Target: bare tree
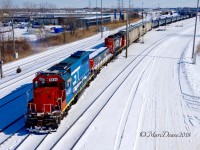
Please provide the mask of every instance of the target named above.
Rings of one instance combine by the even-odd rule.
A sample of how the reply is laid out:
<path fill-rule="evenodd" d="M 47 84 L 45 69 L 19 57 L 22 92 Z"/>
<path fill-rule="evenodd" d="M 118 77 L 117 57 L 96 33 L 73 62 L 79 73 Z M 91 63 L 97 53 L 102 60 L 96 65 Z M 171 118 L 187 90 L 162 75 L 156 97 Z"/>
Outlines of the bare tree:
<path fill-rule="evenodd" d="M 40 3 L 39 6 L 40 11 L 43 12 L 48 11 L 46 10 L 51 10 L 56 8 L 56 5 L 51 3 L 45 2 L 44 3 Z"/>
<path fill-rule="evenodd" d="M 8 16 L 11 12 L 12 4 L 12 0 L 0 0 L 0 7 L 1 11 L 0 9 L 1 13 L 0 11 L 1 17 L 1 19 L 4 15 L 8 14 Z"/>
<path fill-rule="evenodd" d="M 12 6 L 12 1 L 10 0 L 0 0 L 0 22 L 2 22 L 3 21 L 5 16 L 8 15 L 10 15 Z M 3 58 L 4 54 L 5 56 L 5 44 L 4 29 L 2 33 L 0 33 L 1 40 L 0 38 L 0 72 L 1 78 L 3 77 L 3 73 L 2 66 L 3 60 L 2 62 Z"/>
<path fill-rule="evenodd" d="M 2 5 L 0 5 L 2 9 L 11 9 L 12 7 L 12 0 L 0 0 L 0 4 Z"/>
<path fill-rule="evenodd" d="M 23 5 L 26 10 L 28 14 L 28 15 L 32 14 L 33 10 L 37 8 L 37 4 L 31 1 L 27 0 L 23 3 Z"/>

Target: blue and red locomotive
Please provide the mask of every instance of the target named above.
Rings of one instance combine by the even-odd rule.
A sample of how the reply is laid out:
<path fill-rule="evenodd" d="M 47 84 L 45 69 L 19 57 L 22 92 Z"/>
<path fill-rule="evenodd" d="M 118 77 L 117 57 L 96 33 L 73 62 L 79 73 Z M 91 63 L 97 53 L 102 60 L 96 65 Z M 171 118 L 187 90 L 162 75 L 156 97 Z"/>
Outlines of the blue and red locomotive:
<path fill-rule="evenodd" d="M 45 71 L 39 72 L 33 80 L 34 94 L 33 92 L 34 97 L 32 101 L 28 103 L 28 111 L 26 117 L 26 126 L 30 131 L 39 130 L 54 130 L 58 128 L 60 122 L 67 113 L 70 108 L 72 104 L 76 103 L 79 95 L 85 87 L 89 84 L 90 80 L 98 74 L 102 66 L 106 64 L 111 59 L 113 55 L 109 53 L 109 49 L 107 47 L 103 47 L 95 51 L 78 51 L 73 54 L 69 57 L 57 64 L 51 67 Z"/>
<path fill-rule="evenodd" d="M 34 97 L 33 101 L 28 104 L 28 112 L 27 116 L 26 125 L 29 128 L 37 128 L 45 130 L 48 129 L 56 129 L 60 123 L 60 121 L 67 112 L 71 105 L 76 99 L 78 94 L 87 84 L 90 79 L 89 53 L 84 51 L 78 51 L 69 57 L 59 63 L 55 65 L 43 72 L 39 72 L 33 81 L 34 91 Z"/>

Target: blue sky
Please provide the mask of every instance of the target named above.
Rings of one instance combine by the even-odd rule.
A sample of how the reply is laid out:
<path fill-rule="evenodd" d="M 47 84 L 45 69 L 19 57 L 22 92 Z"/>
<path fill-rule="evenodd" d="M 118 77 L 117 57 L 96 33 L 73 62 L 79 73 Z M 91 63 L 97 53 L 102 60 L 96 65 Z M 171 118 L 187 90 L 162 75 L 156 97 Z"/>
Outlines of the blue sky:
<path fill-rule="evenodd" d="M 144 2 L 144 7 L 154 7 L 154 8 L 159 5 L 161 6 L 159 7 L 196 7 L 197 0 L 132 0 L 133 5 L 136 7 L 140 7 L 142 6 L 142 2 Z M 47 2 L 56 4 L 57 7 L 87 7 L 89 3 L 89 0 L 16 0 L 12 0 L 14 4 L 19 5 L 17 6 L 21 7 L 24 1 L 33 1 L 36 3 L 38 3 Z M 103 2 L 103 7 L 115 8 L 118 4 L 117 0 L 102 0 Z M 96 6 L 96 0 L 90 0 L 91 1 L 91 5 L 92 7 Z M 129 0 L 123 0 L 124 2 L 124 6 L 128 6 Z M 101 0 L 97 0 L 98 4 L 99 8 Z"/>

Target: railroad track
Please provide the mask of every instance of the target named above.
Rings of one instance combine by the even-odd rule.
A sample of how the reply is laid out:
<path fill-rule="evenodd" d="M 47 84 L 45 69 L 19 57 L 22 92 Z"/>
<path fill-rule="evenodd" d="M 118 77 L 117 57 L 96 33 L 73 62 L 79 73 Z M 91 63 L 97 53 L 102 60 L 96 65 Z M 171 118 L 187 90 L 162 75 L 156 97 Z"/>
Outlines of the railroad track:
<path fill-rule="evenodd" d="M 5 82 L 1 84 L 0 89 L 1 90 L 3 91 L 5 89 L 10 87 L 8 86 L 12 86 L 14 84 L 23 82 L 23 80 L 27 80 L 28 78 L 32 78 L 30 79 L 31 81 L 33 77 L 34 78 L 36 72 L 50 68 L 48 67 L 51 66 L 58 62 L 59 62 L 65 58 L 70 55 L 72 51 L 68 51 L 68 53 L 66 53 L 67 56 L 63 56 L 58 59 L 56 58 L 54 58 L 53 62 L 49 63 L 50 62 L 46 62 L 44 66 L 44 64 L 40 66 L 36 66 L 33 71 L 29 72 L 28 71 L 23 73 L 20 73 L 19 76 L 18 74 L 16 78 L 10 81 L 5 81 Z M 95 46 L 96 44 L 100 44 L 103 42 L 99 42 L 99 43 L 94 44 L 90 46 L 82 46 L 82 49 L 87 49 L 91 47 L 91 46 Z"/>
<path fill-rule="evenodd" d="M 18 142 L 20 143 L 13 149 L 17 149 L 18 147 L 19 145 L 20 147 L 21 142 L 22 144 L 24 140 L 25 141 L 30 135 L 31 134 L 27 132 L 23 126 L 22 128 L 21 128 L 18 130 L 12 135 L 7 138 L 5 138 L 7 139 L 3 141 L 0 145 L 0 149 L 5 149 L 2 147 L 6 146 L 4 145 L 8 143 L 6 142 L 10 143 L 8 142 L 12 142 L 12 138 L 17 137 L 19 137 L 20 140 Z M 17 136 L 20 134 L 24 136 L 21 137 Z M 14 140 L 13 142 L 15 142 Z M 23 135 L 24 134 L 26 135 Z"/>
<path fill-rule="evenodd" d="M 137 58 L 142 57 L 134 68 L 132 68 L 130 72 L 132 72 L 140 63 L 146 56 L 147 55 L 156 47 L 164 41 L 172 36 L 174 36 L 174 34 L 173 34 L 161 39 L 150 46 L 133 59 L 117 76 L 112 80 L 109 84 L 95 99 L 85 110 L 84 112 L 80 114 L 78 118 L 74 121 L 60 137 L 53 145 L 50 149 L 53 149 L 59 142 L 68 132 L 82 117 L 95 103 L 96 102 L 97 102 L 99 97 L 115 82 L 119 82 L 117 81 L 116 81 L 121 74 L 126 70 L 127 70 L 127 68 L 131 66 L 131 65 Z M 81 135 L 77 139 L 73 146 L 70 149 L 74 147 L 78 142 L 87 130 L 92 123 L 105 107 L 114 94 L 118 91 L 116 90 L 119 89 L 121 85 L 128 77 L 128 75 L 119 85 L 115 91 L 107 100 L 99 111 L 88 125 Z M 144 55 L 142 54 L 144 53 L 148 50 L 150 49 L 150 47 L 151 49 L 148 53 Z M 40 146 L 41 145 L 36 146 L 39 148 Z M 43 141 L 46 139 L 41 140 Z M 42 143 L 41 141 L 40 145 Z M 153 45 L 153 48 L 151 48 L 152 47 Z M 129 72 L 128 74 L 130 74 Z"/>
<path fill-rule="evenodd" d="M 8 95 L 1 99 L 0 104 L 0 109 L 6 105 L 17 99 L 21 97 L 25 94 L 30 94 L 28 93 L 32 92 L 33 88 L 32 89 L 32 84 L 27 84 L 29 85 L 26 85 L 15 91 L 14 91 Z M 13 97 L 14 94 L 15 97 L 10 99 L 11 100 L 6 100 L 8 99 L 10 98 L 8 97 Z M 16 94 L 17 93 L 21 93 L 19 94 L 16 96 L 15 96 Z M 21 90 L 22 92 L 23 93 L 20 92 Z"/>
<path fill-rule="evenodd" d="M 52 56 L 53 55 L 44 57 L 42 59 L 40 58 L 30 62 L 29 64 L 32 64 L 32 66 L 28 66 L 26 61 L 22 66 L 22 70 L 24 69 L 23 66 L 24 65 L 26 65 L 28 69 L 29 68 L 33 68 L 35 69 L 30 71 L 32 72 L 29 74 L 30 70 L 24 71 L 23 71 L 19 74 L 17 74 L 13 77 L 20 80 L 26 78 L 28 76 L 29 76 L 36 72 L 35 70 L 42 70 L 40 68 L 44 69 L 48 68 L 51 64 L 54 64 L 62 60 L 67 57 L 72 53 L 76 51 L 81 48 L 81 49 L 90 48 L 97 45 L 102 43 L 102 41 L 98 42 L 94 44 L 94 41 L 90 40 L 87 44 L 88 45 L 92 45 L 90 46 L 85 46 L 86 44 L 84 43 L 83 43 L 79 45 L 74 46 L 76 47 L 66 48 L 68 49 L 64 51 L 60 51 L 56 53 Z M 1 82 L 0 83 L 1 83 L 0 90 L 1 90 L 6 87 L 11 85 L 13 83 L 13 79 L 12 81 L 8 81 L 6 80 Z M 42 62 L 46 61 L 45 62 L 40 65 L 36 64 L 35 61 L 37 61 L 40 60 Z M 14 70 L 11 70 L 13 73 L 13 71 L 16 72 L 16 68 L 18 67 L 14 67 Z M 4 71 L 4 74 L 9 71 L 10 72 L 10 70 Z M 61 57 L 58 57 L 59 56 Z M 38 66 L 35 66 L 36 65 Z"/>
<path fill-rule="evenodd" d="M 1 138 L 0 143 L 0 147 L 10 139 L 16 134 L 20 133 L 21 130 L 24 130 L 24 126 L 23 125 L 20 127 L 19 127 L 21 124 L 21 122 L 24 122 L 24 116 L 25 115 L 21 116 L 13 122 L 8 125 L 1 130 L 0 133 L 1 137 L 5 136 L 3 137 L 5 138 Z M 8 130 L 12 130 L 13 134 L 6 134 L 10 131 Z M 14 132 L 13 130 L 14 128 Z"/>
<path fill-rule="evenodd" d="M 56 51 L 52 52 L 54 53 L 49 53 L 49 55 L 44 55 L 43 57 L 43 55 L 33 59 L 31 57 L 31 60 L 29 61 L 24 62 L 11 67 L 8 69 L 4 70 L 4 75 L 9 76 L 9 73 L 15 73 L 16 75 L 16 70 L 19 65 L 22 69 L 22 70 L 26 70 L 26 69 L 34 67 L 34 65 L 41 62 L 42 63 L 43 61 L 50 60 L 53 58 L 58 58 L 58 56 L 62 56 L 61 58 L 68 56 L 68 52 L 70 55 L 74 50 L 74 49 L 78 49 L 78 48 L 83 46 L 85 45 L 84 43 L 80 43 L 80 45 L 75 45 L 74 43 L 71 47 L 71 44 L 69 48 L 69 46 L 65 48 L 66 50 L 64 50 L 65 49 L 63 47 L 55 49 Z M 92 46 L 92 43 L 95 41 L 89 40 L 91 41 L 86 41 L 89 42 Z M 63 51 L 61 50 L 63 50 L 65 51 Z M 69 53 L 70 51 L 71 53 Z"/>
<path fill-rule="evenodd" d="M 10 64 L 5 64 L 3 67 L 4 72 L 8 72 L 9 70 L 14 69 L 14 72 L 18 66 L 27 66 L 27 64 L 31 64 L 36 61 L 43 59 L 44 57 L 49 57 L 49 55 L 53 56 L 57 56 L 58 52 L 59 54 L 61 50 L 64 50 L 78 45 L 89 41 L 89 42 L 92 41 L 92 39 L 85 39 L 78 41 L 78 43 L 76 42 L 70 43 L 70 44 L 66 46 L 62 46 L 58 48 L 53 48 L 52 50 L 48 50 L 47 52 L 31 56 L 32 57 L 28 57 L 22 60 L 18 60 L 20 61 L 16 64 L 13 64 L 11 67 Z M 98 35 L 97 34 L 93 40 L 93 41 L 98 39 Z M 48 53 L 48 56 L 47 55 Z"/>

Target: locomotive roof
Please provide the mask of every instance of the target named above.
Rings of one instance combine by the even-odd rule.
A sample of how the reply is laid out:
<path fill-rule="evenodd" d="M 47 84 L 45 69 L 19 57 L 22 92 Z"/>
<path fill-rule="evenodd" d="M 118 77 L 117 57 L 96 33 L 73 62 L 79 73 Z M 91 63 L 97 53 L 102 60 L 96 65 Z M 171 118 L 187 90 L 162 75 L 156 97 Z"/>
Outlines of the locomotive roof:
<path fill-rule="evenodd" d="M 85 56 L 86 53 L 89 53 L 85 51 L 78 51 L 76 52 L 70 56 L 59 63 L 55 65 L 48 69 L 49 70 L 60 70 L 64 69 L 65 70 L 69 67 L 75 62 L 82 57 Z"/>
<path fill-rule="evenodd" d="M 79 59 L 83 57 L 87 54 L 87 56 L 89 52 L 83 51 L 78 51 L 76 52 L 67 58 L 57 64 L 56 64 L 45 71 L 40 73 L 43 74 L 56 74 L 62 76 L 62 78 L 68 78 L 66 77 L 70 76 L 70 68 L 72 64 L 73 64 Z"/>

